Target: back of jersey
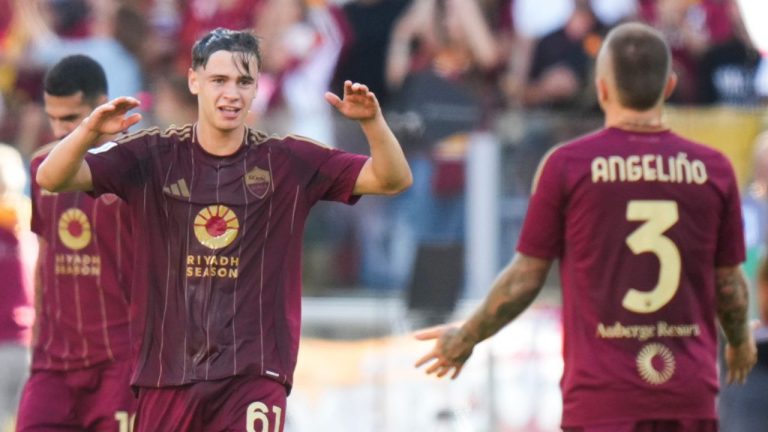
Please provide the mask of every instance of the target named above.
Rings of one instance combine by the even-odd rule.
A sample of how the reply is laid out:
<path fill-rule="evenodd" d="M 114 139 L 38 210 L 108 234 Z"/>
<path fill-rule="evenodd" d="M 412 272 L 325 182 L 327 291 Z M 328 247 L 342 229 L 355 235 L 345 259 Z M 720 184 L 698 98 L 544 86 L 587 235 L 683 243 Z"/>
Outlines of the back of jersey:
<path fill-rule="evenodd" d="M 718 388 L 716 364 L 717 337 L 715 291 L 715 268 L 737 265 L 745 259 L 738 189 L 730 162 L 717 151 L 686 140 L 670 132 L 636 133 L 609 128 L 559 147 L 544 160 L 518 247 L 519 252 L 535 257 L 561 260 L 565 337 L 564 345 L 565 367 L 562 383 L 564 398 L 563 425 L 567 427 L 609 422 L 647 419 L 716 418 L 715 399 Z"/>

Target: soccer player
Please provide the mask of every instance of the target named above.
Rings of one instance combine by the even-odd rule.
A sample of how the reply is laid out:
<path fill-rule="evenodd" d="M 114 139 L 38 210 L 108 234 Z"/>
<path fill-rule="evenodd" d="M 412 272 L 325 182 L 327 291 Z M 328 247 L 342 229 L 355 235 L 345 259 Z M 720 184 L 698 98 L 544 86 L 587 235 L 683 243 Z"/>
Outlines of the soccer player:
<path fill-rule="evenodd" d="M 364 84 L 346 82 L 342 98 L 327 92 L 325 99 L 348 118 L 358 122 L 370 145 L 371 157 L 334 150 L 297 136 L 269 136 L 245 126 L 246 115 L 257 90 L 260 56 L 258 39 L 249 32 L 217 29 L 202 37 L 193 47 L 188 86 L 199 102 L 197 123 L 165 130 L 148 129 L 121 138 L 118 145 L 99 148 L 85 155 L 103 136 L 121 131 L 140 120 L 140 114 L 127 114 L 139 102 L 129 97 L 118 98 L 95 109 L 80 125 L 54 148 L 36 175 L 46 190 L 92 190 L 94 194 L 115 193 L 128 203 L 134 228 L 133 247 L 137 250 L 131 301 L 142 320 L 136 324 L 136 351 L 132 383 L 138 390 L 137 431 L 182 430 L 282 431 L 285 420 L 286 396 L 291 387 L 300 336 L 301 250 L 304 224 L 310 208 L 321 199 L 353 203 L 363 194 L 396 194 L 411 185 L 411 172 L 401 149 L 384 118 L 376 98 Z"/>
<path fill-rule="evenodd" d="M 563 293 L 564 371 L 561 383 L 563 399 L 562 429 L 575 432 L 717 431 L 715 402 L 718 391 L 717 356 L 717 318 L 725 335 L 728 382 L 743 382 L 756 361 L 756 346 L 747 325 L 747 285 L 739 267 L 745 256 L 739 194 L 732 167 L 722 153 L 679 137 L 663 125 L 662 101 L 671 93 L 677 80 L 670 70 L 670 50 L 660 34 L 646 25 L 628 22 L 611 30 L 597 58 L 596 83 L 598 98 L 605 115 L 605 128 L 553 149 L 542 161 L 515 258 L 498 276 L 486 300 L 462 326 L 442 326 L 416 334 L 421 340 L 437 339 L 435 347 L 415 363 L 429 374 L 458 376 L 476 344 L 489 337 L 523 312 L 539 293 L 553 259 L 559 259 Z"/>
<path fill-rule="evenodd" d="M 37 337 L 33 345 L 31 375 L 24 388 L 18 414 L 18 431 L 77 430 L 128 432 L 136 401 L 130 387 L 129 286 L 131 267 L 129 214 L 126 205 L 113 194 L 106 194 L 96 199 L 82 192 L 49 193 L 32 180 L 32 230 L 38 235 L 40 248 L 36 272 Z M 57 139 L 64 138 L 98 105 L 107 100 L 107 81 L 102 67 L 88 56 L 76 55 L 64 58 L 49 70 L 44 81 L 44 103 L 51 127 Z M 40 148 L 31 161 L 32 179 L 52 146 Z"/>

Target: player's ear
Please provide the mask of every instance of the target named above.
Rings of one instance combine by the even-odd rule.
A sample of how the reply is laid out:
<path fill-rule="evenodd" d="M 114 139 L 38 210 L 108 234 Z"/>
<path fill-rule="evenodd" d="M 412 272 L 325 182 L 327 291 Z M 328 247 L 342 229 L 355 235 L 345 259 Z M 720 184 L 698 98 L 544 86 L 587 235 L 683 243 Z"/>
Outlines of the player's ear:
<path fill-rule="evenodd" d="M 193 95 L 197 95 L 199 92 L 199 81 L 198 81 L 196 72 L 192 69 L 190 68 L 188 71 L 188 86 L 190 91 Z"/>
<path fill-rule="evenodd" d="M 608 84 L 604 77 L 597 77 L 595 80 L 595 86 L 597 94 L 598 100 L 601 104 L 605 103 L 608 99 Z"/>
<path fill-rule="evenodd" d="M 667 82 L 664 89 L 664 100 L 668 99 L 672 94 L 677 85 L 678 79 L 677 74 L 671 71 L 667 79 Z"/>

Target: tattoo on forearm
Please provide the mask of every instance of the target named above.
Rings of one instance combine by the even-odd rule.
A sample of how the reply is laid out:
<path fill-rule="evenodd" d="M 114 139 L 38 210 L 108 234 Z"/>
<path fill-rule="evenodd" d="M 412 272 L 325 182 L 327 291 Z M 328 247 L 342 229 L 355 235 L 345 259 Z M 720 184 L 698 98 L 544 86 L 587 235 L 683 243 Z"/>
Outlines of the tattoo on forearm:
<path fill-rule="evenodd" d="M 479 341 L 486 339 L 494 334 L 524 311 L 535 299 L 545 280 L 548 267 L 526 265 L 525 263 L 515 262 L 495 281 L 492 291 L 482 308 L 476 316 L 476 326 L 471 337 Z"/>
<path fill-rule="evenodd" d="M 745 341 L 748 337 L 747 320 L 748 294 L 746 283 L 743 277 L 739 271 L 718 273 L 717 284 L 717 311 L 721 326 L 729 343 L 733 346 L 738 345 Z"/>

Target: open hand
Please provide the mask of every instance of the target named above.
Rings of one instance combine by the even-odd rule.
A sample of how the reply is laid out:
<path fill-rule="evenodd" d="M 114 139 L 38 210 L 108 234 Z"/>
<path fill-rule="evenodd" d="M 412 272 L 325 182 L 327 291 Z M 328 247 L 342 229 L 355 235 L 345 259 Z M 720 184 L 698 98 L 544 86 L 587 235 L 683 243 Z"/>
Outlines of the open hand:
<path fill-rule="evenodd" d="M 364 121 L 374 119 L 380 111 L 379 103 L 374 93 L 370 91 L 366 85 L 358 83 L 353 83 L 347 79 L 344 84 L 343 100 L 331 92 L 325 92 L 325 99 L 346 117 L 353 120 Z"/>
<path fill-rule="evenodd" d="M 755 341 L 751 331 L 749 331 L 749 338 L 736 347 L 726 343 L 725 352 L 725 357 L 727 368 L 727 383 L 730 384 L 737 382 L 743 385 L 746 380 L 747 376 L 757 361 L 757 349 Z"/>
<path fill-rule="evenodd" d="M 83 122 L 85 126 L 92 131 L 101 134 L 109 135 L 118 133 L 124 131 L 141 120 L 141 114 L 135 113 L 131 115 L 127 115 L 128 111 L 137 107 L 140 103 L 137 99 L 130 97 L 119 97 L 97 107 Z"/>
<path fill-rule="evenodd" d="M 451 373 L 451 379 L 455 379 L 460 373 L 466 361 L 472 353 L 474 344 L 463 336 L 459 328 L 451 325 L 445 325 L 431 328 L 416 333 L 415 337 L 420 340 L 436 340 L 435 345 L 431 351 L 416 362 L 415 367 L 418 368 L 428 363 L 433 363 L 424 371 L 428 374 L 435 374 L 439 379 Z"/>

